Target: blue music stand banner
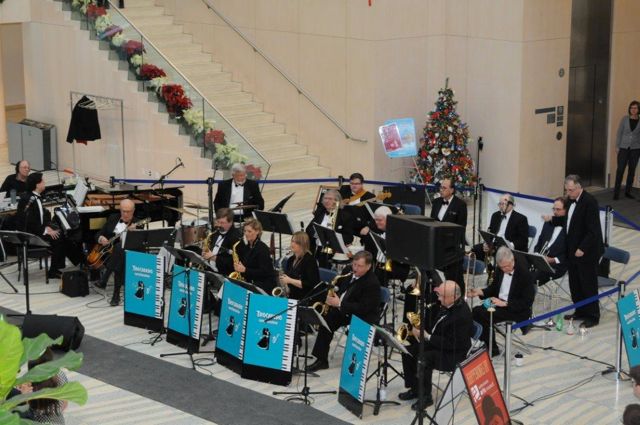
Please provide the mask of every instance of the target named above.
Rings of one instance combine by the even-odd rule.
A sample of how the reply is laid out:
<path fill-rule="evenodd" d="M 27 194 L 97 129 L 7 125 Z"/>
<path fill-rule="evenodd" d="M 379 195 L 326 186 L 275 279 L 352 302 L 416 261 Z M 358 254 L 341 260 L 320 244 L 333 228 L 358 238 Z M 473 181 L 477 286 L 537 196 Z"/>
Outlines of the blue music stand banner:
<path fill-rule="evenodd" d="M 292 365 L 295 326 L 297 309 L 295 300 L 264 295 L 250 294 L 243 364 L 252 365 L 290 373 Z"/>
<path fill-rule="evenodd" d="M 158 319 L 162 319 L 164 270 L 164 258 L 160 256 L 134 251 L 125 251 L 125 258 L 124 313 L 131 313 L 147 317 Z"/>
<path fill-rule="evenodd" d="M 340 378 L 340 394 L 347 393 L 360 403 L 364 403 L 365 390 L 368 366 L 375 333 L 375 327 L 353 315 L 351 321 L 349 328 L 349 333 L 345 347 Z"/>
<path fill-rule="evenodd" d="M 222 293 L 219 323 L 217 340 L 216 341 L 216 351 L 222 350 L 231 356 L 242 361 L 244 346 L 246 317 L 250 291 L 226 279 L 225 279 Z"/>
<path fill-rule="evenodd" d="M 629 366 L 632 367 L 640 364 L 640 344 L 639 340 L 640 326 L 640 294 L 637 289 L 626 295 L 617 302 L 618 314 L 625 345 Z"/>
<path fill-rule="evenodd" d="M 173 270 L 173 277 L 167 328 L 170 330 L 189 337 L 196 340 L 200 339 L 200 332 L 202 305 L 204 294 L 204 274 L 194 270 L 189 270 L 189 284 L 187 288 L 187 274 L 182 266 L 174 265 Z"/>

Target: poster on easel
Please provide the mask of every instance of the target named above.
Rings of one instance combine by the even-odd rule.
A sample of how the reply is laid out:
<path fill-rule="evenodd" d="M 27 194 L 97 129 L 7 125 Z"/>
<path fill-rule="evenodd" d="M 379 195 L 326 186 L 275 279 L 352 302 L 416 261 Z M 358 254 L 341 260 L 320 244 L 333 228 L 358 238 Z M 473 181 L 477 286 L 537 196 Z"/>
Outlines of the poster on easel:
<path fill-rule="evenodd" d="M 413 118 L 402 118 L 384 121 L 384 125 L 379 127 L 379 133 L 386 155 L 391 158 L 414 157 L 417 155 L 418 149 L 415 128 L 415 122 Z"/>
<path fill-rule="evenodd" d="M 124 324 L 152 330 L 159 332 L 163 326 L 163 312 L 164 302 L 163 298 L 164 280 L 164 257 L 135 251 L 125 251 L 124 311 Z"/>
<path fill-rule="evenodd" d="M 240 374 L 242 369 L 242 360 L 244 356 L 244 342 L 245 338 L 247 307 L 251 291 L 232 281 L 225 279 L 222 294 L 215 353 L 218 363 Z"/>
<path fill-rule="evenodd" d="M 486 350 L 480 350 L 460 364 L 460 368 L 477 420 L 479 424 L 492 423 L 510 423 L 510 417 L 499 386 L 493 365 Z"/>
<path fill-rule="evenodd" d="M 371 352 L 375 334 L 375 327 L 362 320 L 354 315 L 349 326 L 349 332 L 345 347 L 340 377 L 338 400 L 344 407 L 360 418 L 362 418 L 368 367 Z"/>
<path fill-rule="evenodd" d="M 204 274 L 196 270 L 188 270 L 181 266 L 174 265 L 167 328 L 167 342 L 183 347 L 191 347 L 194 353 L 199 351 L 199 344 L 201 329 L 205 278 Z"/>
<path fill-rule="evenodd" d="M 291 382 L 292 374 L 293 350 L 297 311 L 297 301 L 254 293 L 250 295 L 249 301 L 242 372 L 241 377 L 279 385 L 287 385 Z"/>
<path fill-rule="evenodd" d="M 626 295 L 617 302 L 617 308 L 627 355 L 629 367 L 633 367 L 640 364 L 640 345 L 638 338 L 640 331 L 640 292 L 636 289 Z"/>

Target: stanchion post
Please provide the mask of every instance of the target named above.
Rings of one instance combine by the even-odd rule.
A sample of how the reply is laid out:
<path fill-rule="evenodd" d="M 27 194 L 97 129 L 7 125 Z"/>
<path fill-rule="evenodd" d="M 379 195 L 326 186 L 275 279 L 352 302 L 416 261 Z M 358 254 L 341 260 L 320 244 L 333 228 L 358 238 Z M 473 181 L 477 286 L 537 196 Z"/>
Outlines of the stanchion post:
<path fill-rule="evenodd" d="M 504 379 L 503 383 L 505 404 L 507 411 L 510 411 L 510 393 L 511 361 L 512 327 L 513 322 L 506 322 L 505 339 L 505 355 L 504 359 L 505 363 L 504 368 Z"/>
<path fill-rule="evenodd" d="M 621 370 L 622 354 L 622 335 L 621 324 L 620 320 L 619 315 L 616 315 L 618 319 L 617 321 L 616 344 L 616 361 L 615 365 L 616 375 L 616 381 L 622 380 Z M 618 297 L 618 301 L 625 296 L 625 289 L 626 281 L 618 281 L 619 288 Z"/>

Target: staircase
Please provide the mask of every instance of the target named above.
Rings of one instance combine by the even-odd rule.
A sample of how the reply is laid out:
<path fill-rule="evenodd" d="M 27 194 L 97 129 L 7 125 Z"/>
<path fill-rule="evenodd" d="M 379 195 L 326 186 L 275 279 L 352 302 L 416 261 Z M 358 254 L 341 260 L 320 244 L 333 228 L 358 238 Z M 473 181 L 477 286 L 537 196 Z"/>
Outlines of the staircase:
<path fill-rule="evenodd" d="M 223 116 L 245 136 L 249 141 L 272 165 L 267 179 L 304 179 L 329 177 L 330 169 L 319 165 L 318 158 L 308 154 L 307 148 L 297 143 L 295 135 L 287 134 L 285 125 L 276 121 L 274 114 L 264 111 L 263 103 L 255 102 L 251 93 L 243 91 L 241 82 L 232 81 L 232 74 L 224 70 L 223 65 L 215 61 L 211 55 L 202 51 L 202 45 L 194 42 L 191 35 L 185 33 L 182 25 L 174 23 L 172 16 L 166 14 L 164 8 L 156 6 L 153 0 L 127 0 L 125 9 L 119 11 L 135 25 L 176 68 L 186 76 L 189 80 Z M 287 204 L 286 211 L 299 210 L 310 210 L 318 192 L 308 184 L 266 184 L 263 193 L 267 208 L 274 205 L 278 200 L 292 192 L 297 193 Z"/>

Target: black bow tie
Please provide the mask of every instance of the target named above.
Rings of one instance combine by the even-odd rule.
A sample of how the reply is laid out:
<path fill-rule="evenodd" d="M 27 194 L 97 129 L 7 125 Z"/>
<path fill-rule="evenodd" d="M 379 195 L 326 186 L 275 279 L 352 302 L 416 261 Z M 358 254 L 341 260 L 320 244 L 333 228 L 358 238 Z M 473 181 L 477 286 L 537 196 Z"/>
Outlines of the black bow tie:
<path fill-rule="evenodd" d="M 448 205 L 449 203 L 449 201 L 445 200 L 443 200 L 443 205 Z"/>
<path fill-rule="evenodd" d="M 235 183 L 235 187 L 243 187 L 244 185 L 244 183 L 241 184 Z"/>
<path fill-rule="evenodd" d="M 509 276 L 513 276 L 513 273 L 505 273 Z"/>
<path fill-rule="evenodd" d="M 501 214 L 503 220 L 507 218 L 507 215 L 504 213 Z"/>
<path fill-rule="evenodd" d="M 120 223 L 127 224 L 124 220 L 120 219 L 119 222 Z"/>

